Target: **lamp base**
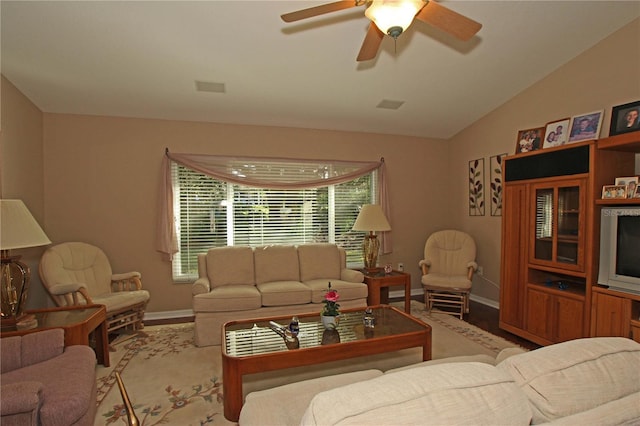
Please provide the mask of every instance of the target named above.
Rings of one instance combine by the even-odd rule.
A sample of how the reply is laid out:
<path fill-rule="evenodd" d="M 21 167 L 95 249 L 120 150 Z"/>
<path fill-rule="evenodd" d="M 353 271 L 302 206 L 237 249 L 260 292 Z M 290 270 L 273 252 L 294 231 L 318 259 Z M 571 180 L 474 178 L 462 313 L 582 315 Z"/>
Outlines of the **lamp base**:
<path fill-rule="evenodd" d="M 378 240 L 376 235 L 371 232 L 370 234 L 366 236 L 363 240 L 363 253 L 365 269 L 368 270 L 372 270 L 376 269 L 377 261 L 378 254 L 380 246 L 379 240 Z"/>

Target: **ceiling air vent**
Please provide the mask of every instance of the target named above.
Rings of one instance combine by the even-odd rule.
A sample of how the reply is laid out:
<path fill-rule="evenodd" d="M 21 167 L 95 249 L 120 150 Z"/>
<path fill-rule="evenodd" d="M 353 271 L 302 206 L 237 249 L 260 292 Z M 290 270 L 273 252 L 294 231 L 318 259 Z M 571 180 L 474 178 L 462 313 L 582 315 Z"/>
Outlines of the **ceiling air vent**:
<path fill-rule="evenodd" d="M 377 105 L 377 108 L 386 109 L 398 110 L 404 103 L 404 101 L 383 100 Z"/>
<path fill-rule="evenodd" d="M 196 89 L 197 91 L 204 92 L 221 93 L 225 93 L 226 91 L 224 83 L 208 82 L 199 81 L 195 81 Z"/>

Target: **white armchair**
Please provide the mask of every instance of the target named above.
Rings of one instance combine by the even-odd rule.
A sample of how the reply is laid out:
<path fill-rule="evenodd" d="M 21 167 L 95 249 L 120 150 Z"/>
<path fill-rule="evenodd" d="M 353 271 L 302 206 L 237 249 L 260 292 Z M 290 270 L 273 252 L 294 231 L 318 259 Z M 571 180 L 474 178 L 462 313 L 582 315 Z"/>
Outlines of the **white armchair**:
<path fill-rule="evenodd" d="M 48 248 L 42 256 L 39 269 L 42 282 L 58 306 L 69 306 L 87 304 L 100 304 L 106 306 L 108 333 L 120 329 L 137 330 L 143 328 L 143 318 L 145 309 L 150 297 L 149 292 L 142 289 L 141 274 L 136 272 L 113 274 L 108 258 L 102 250 L 97 247 L 81 242 L 67 242 Z"/>
<path fill-rule="evenodd" d="M 455 230 L 442 230 L 434 233 L 427 239 L 424 250 L 424 258 L 419 263 L 423 273 L 421 281 L 425 292 L 425 307 L 428 312 L 435 306 L 450 308 L 444 312 L 456 314 L 462 319 L 464 313 L 469 313 L 469 294 L 471 290 L 473 273 L 477 268 L 476 259 L 476 245 L 471 236 L 463 232 Z M 455 307 L 455 311 L 450 310 Z"/>

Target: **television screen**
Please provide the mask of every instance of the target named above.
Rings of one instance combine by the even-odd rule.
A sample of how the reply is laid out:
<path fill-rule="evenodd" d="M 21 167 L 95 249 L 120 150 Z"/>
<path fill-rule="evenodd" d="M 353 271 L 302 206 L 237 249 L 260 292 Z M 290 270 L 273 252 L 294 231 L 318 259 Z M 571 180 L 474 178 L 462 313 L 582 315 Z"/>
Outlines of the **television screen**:
<path fill-rule="evenodd" d="M 616 274 L 640 278 L 640 262 L 638 262 L 638 253 L 640 250 L 640 216 L 618 216 L 616 259 L 616 264 L 615 268 Z"/>

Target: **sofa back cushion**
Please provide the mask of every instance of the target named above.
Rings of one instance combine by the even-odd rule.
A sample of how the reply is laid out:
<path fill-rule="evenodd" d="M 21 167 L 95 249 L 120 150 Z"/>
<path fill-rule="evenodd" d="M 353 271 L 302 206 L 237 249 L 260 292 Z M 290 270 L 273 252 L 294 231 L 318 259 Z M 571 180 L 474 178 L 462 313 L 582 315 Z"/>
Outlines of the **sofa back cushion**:
<path fill-rule="evenodd" d="M 218 247 L 210 249 L 207 253 L 206 262 L 207 274 L 212 288 L 228 285 L 255 285 L 254 261 L 253 248 L 245 246 L 235 246 L 231 247 Z"/>
<path fill-rule="evenodd" d="M 0 344 L 0 351 L 1 357 L 0 362 L 1 372 L 4 373 L 42 362 L 62 354 L 64 350 L 64 330 L 60 328 L 29 333 L 23 336 L 16 336 L 3 338 Z"/>
<path fill-rule="evenodd" d="M 399 371 L 317 394 L 310 403 L 300 425 L 332 425 L 336 424 L 365 425 L 397 425 L 401 424 L 430 425 L 480 424 L 529 425 L 531 412 L 524 395 L 507 374 L 486 363 L 459 363 L 425 366 Z"/>
<path fill-rule="evenodd" d="M 527 396 L 533 411 L 534 423 L 548 422 L 593 408 L 627 396 L 640 391 L 640 374 L 638 369 L 640 365 L 640 344 L 629 339 L 618 337 L 599 337 L 574 340 L 541 348 L 530 352 L 510 357 L 498 364 L 498 368 L 510 374 Z"/>
<path fill-rule="evenodd" d="M 338 248 L 335 244 L 326 244 L 321 243 L 317 244 L 306 244 L 298 246 L 298 255 L 300 271 L 300 280 L 304 282 L 316 279 L 340 279 L 341 267 L 341 254 Z"/>
<path fill-rule="evenodd" d="M 270 245 L 266 246 L 256 247 L 254 250 L 255 272 L 256 284 L 259 284 L 278 281 L 300 281 L 300 276 L 298 264 L 298 254 L 295 246 L 289 245 Z"/>

